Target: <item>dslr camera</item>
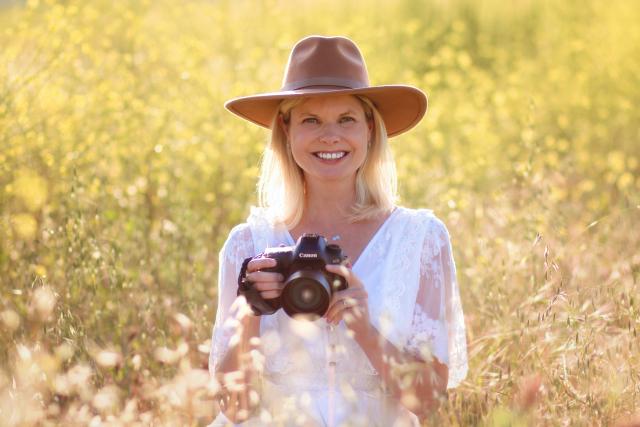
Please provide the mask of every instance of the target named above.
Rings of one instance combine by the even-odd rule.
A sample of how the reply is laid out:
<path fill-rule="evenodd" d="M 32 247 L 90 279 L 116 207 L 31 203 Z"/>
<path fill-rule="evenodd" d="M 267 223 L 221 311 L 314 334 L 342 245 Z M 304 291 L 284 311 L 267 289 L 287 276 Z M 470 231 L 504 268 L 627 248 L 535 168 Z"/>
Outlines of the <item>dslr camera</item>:
<path fill-rule="evenodd" d="M 341 264 L 347 259 L 339 246 L 335 244 L 328 244 L 325 238 L 321 235 L 304 233 L 298 240 L 295 246 L 288 246 L 268 248 L 262 253 L 244 260 L 238 280 L 238 295 L 243 294 L 256 315 L 272 314 L 282 307 L 289 317 L 301 317 L 311 321 L 326 314 L 332 295 L 336 292 L 347 288 L 346 280 L 342 276 L 325 271 L 326 264 Z M 255 289 L 252 282 L 246 279 L 246 268 L 249 261 L 258 258 L 271 258 L 276 260 L 277 266 L 260 270 L 261 271 L 281 273 L 284 278 L 284 287 L 280 296 L 272 299 L 266 299 L 262 298 L 259 291 Z"/>

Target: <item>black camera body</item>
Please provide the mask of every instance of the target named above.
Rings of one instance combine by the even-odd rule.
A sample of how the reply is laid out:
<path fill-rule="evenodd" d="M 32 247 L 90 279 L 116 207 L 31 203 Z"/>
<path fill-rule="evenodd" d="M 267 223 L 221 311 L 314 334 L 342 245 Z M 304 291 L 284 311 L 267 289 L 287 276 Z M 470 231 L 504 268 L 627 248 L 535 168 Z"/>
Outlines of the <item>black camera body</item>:
<path fill-rule="evenodd" d="M 341 264 L 346 258 L 339 246 L 335 244 L 328 244 L 323 236 L 316 234 L 303 234 L 298 240 L 295 246 L 289 246 L 269 248 L 259 255 L 245 260 L 238 282 L 238 295 L 244 295 L 256 315 L 272 314 L 282 307 L 287 314 L 292 317 L 302 317 L 312 321 L 326 314 L 332 296 L 335 292 L 346 289 L 348 285 L 342 276 L 328 272 L 324 267 L 328 264 Z M 254 287 L 252 282 L 246 279 L 246 266 L 249 261 L 258 258 L 271 258 L 277 260 L 277 266 L 260 270 L 279 273 L 284 276 L 284 287 L 280 296 L 273 299 L 264 299 Z"/>

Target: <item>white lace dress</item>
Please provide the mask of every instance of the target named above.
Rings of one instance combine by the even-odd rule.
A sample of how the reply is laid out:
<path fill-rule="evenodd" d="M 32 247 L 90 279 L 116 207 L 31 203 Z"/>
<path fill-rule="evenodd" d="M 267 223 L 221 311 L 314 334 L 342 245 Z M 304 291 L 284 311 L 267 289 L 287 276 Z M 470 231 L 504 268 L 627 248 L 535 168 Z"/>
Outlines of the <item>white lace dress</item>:
<path fill-rule="evenodd" d="M 467 362 L 465 328 L 448 231 L 442 222 L 429 210 L 397 207 L 378 230 L 352 267 L 367 289 L 371 323 L 398 348 L 419 355 L 427 349 L 449 369 L 448 389 L 454 387 L 467 375 Z M 295 321 L 280 310 L 273 315 L 263 316 L 260 322 L 261 350 L 264 356 L 264 374 L 260 396 L 261 407 L 256 416 L 241 425 L 311 425 L 330 426 L 351 425 L 384 426 L 417 425 L 417 417 L 381 391 L 380 378 L 361 348 L 347 333 L 343 321 L 333 329 L 322 318 L 315 322 Z M 270 224 L 265 209 L 252 207 L 247 222 L 234 227 L 220 252 L 218 309 L 213 329 L 209 368 L 212 374 L 227 351 L 235 328 L 227 313 L 237 293 L 237 278 L 243 259 L 259 253 L 268 247 L 296 244 L 283 224 Z M 225 425 L 226 419 L 221 413 L 212 425 Z"/>

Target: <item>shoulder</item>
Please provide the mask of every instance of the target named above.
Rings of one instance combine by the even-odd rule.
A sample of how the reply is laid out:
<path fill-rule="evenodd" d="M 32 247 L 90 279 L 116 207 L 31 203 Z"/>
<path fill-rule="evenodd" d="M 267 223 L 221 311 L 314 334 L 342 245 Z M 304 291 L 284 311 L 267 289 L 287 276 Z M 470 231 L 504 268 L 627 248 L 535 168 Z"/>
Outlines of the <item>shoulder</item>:
<path fill-rule="evenodd" d="M 399 213 L 406 222 L 407 230 L 411 230 L 411 233 L 422 239 L 423 250 L 429 253 L 437 254 L 444 250 L 449 251 L 451 245 L 449 232 L 444 222 L 430 209 L 415 209 L 403 207 L 397 207 L 402 210 Z"/>
<path fill-rule="evenodd" d="M 221 251 L 229 256 L 235 256 L 242 253 L 242 254 L 247 253 L 252 251 L 253 244 L 251 230 L 249 223 L 241 223 L 234 226 L 230 231 Z"/>
<path fill-rule="evenodd" d="M 244 222 L 236 225 L 230 230 L 227 240 L 228 242 L 231 241 L 244 240 L 251 237 L 251 229 L 248 223 Z"/>
<path fill-rule="evenodd" d="M 423 208 L 416 209 L 398 206 L 399 212 L 410 225 L 423 230 L 429 234 L 440 237 L 449 238 L 448 230 L 445 224 L 432 210 Z"/>
<path fill-rule="evenodd" d="M 250 240 L 252 237 L 252 232 L 258 232 L 271 225 L 271 219 L 270 212 L 267 208 L 255 206 L 250 206 L 250 212 L 245 222 L 235 225 L 230 231 L 225 245 Z"/>

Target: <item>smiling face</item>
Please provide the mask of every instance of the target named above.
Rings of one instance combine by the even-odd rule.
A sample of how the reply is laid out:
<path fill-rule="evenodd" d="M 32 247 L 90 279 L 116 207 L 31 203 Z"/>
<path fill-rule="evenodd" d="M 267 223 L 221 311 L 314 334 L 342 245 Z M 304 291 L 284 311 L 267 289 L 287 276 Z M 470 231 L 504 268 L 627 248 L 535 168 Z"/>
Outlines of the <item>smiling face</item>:
<path fill-rule="evenodd" d="M 367 144 L 371 135 L 372 121 L 367 118 L 361 102 L 353 96 L 330 96 L 312 97 L 292 108 L 288 122 L 283 124 L 290 143 L 291 150 L 294 160 L 304 172 L 306 180 L 316 179 L 327 181 L 354 179 L 357 171 L 364 163 L 368 149 Z"/>

